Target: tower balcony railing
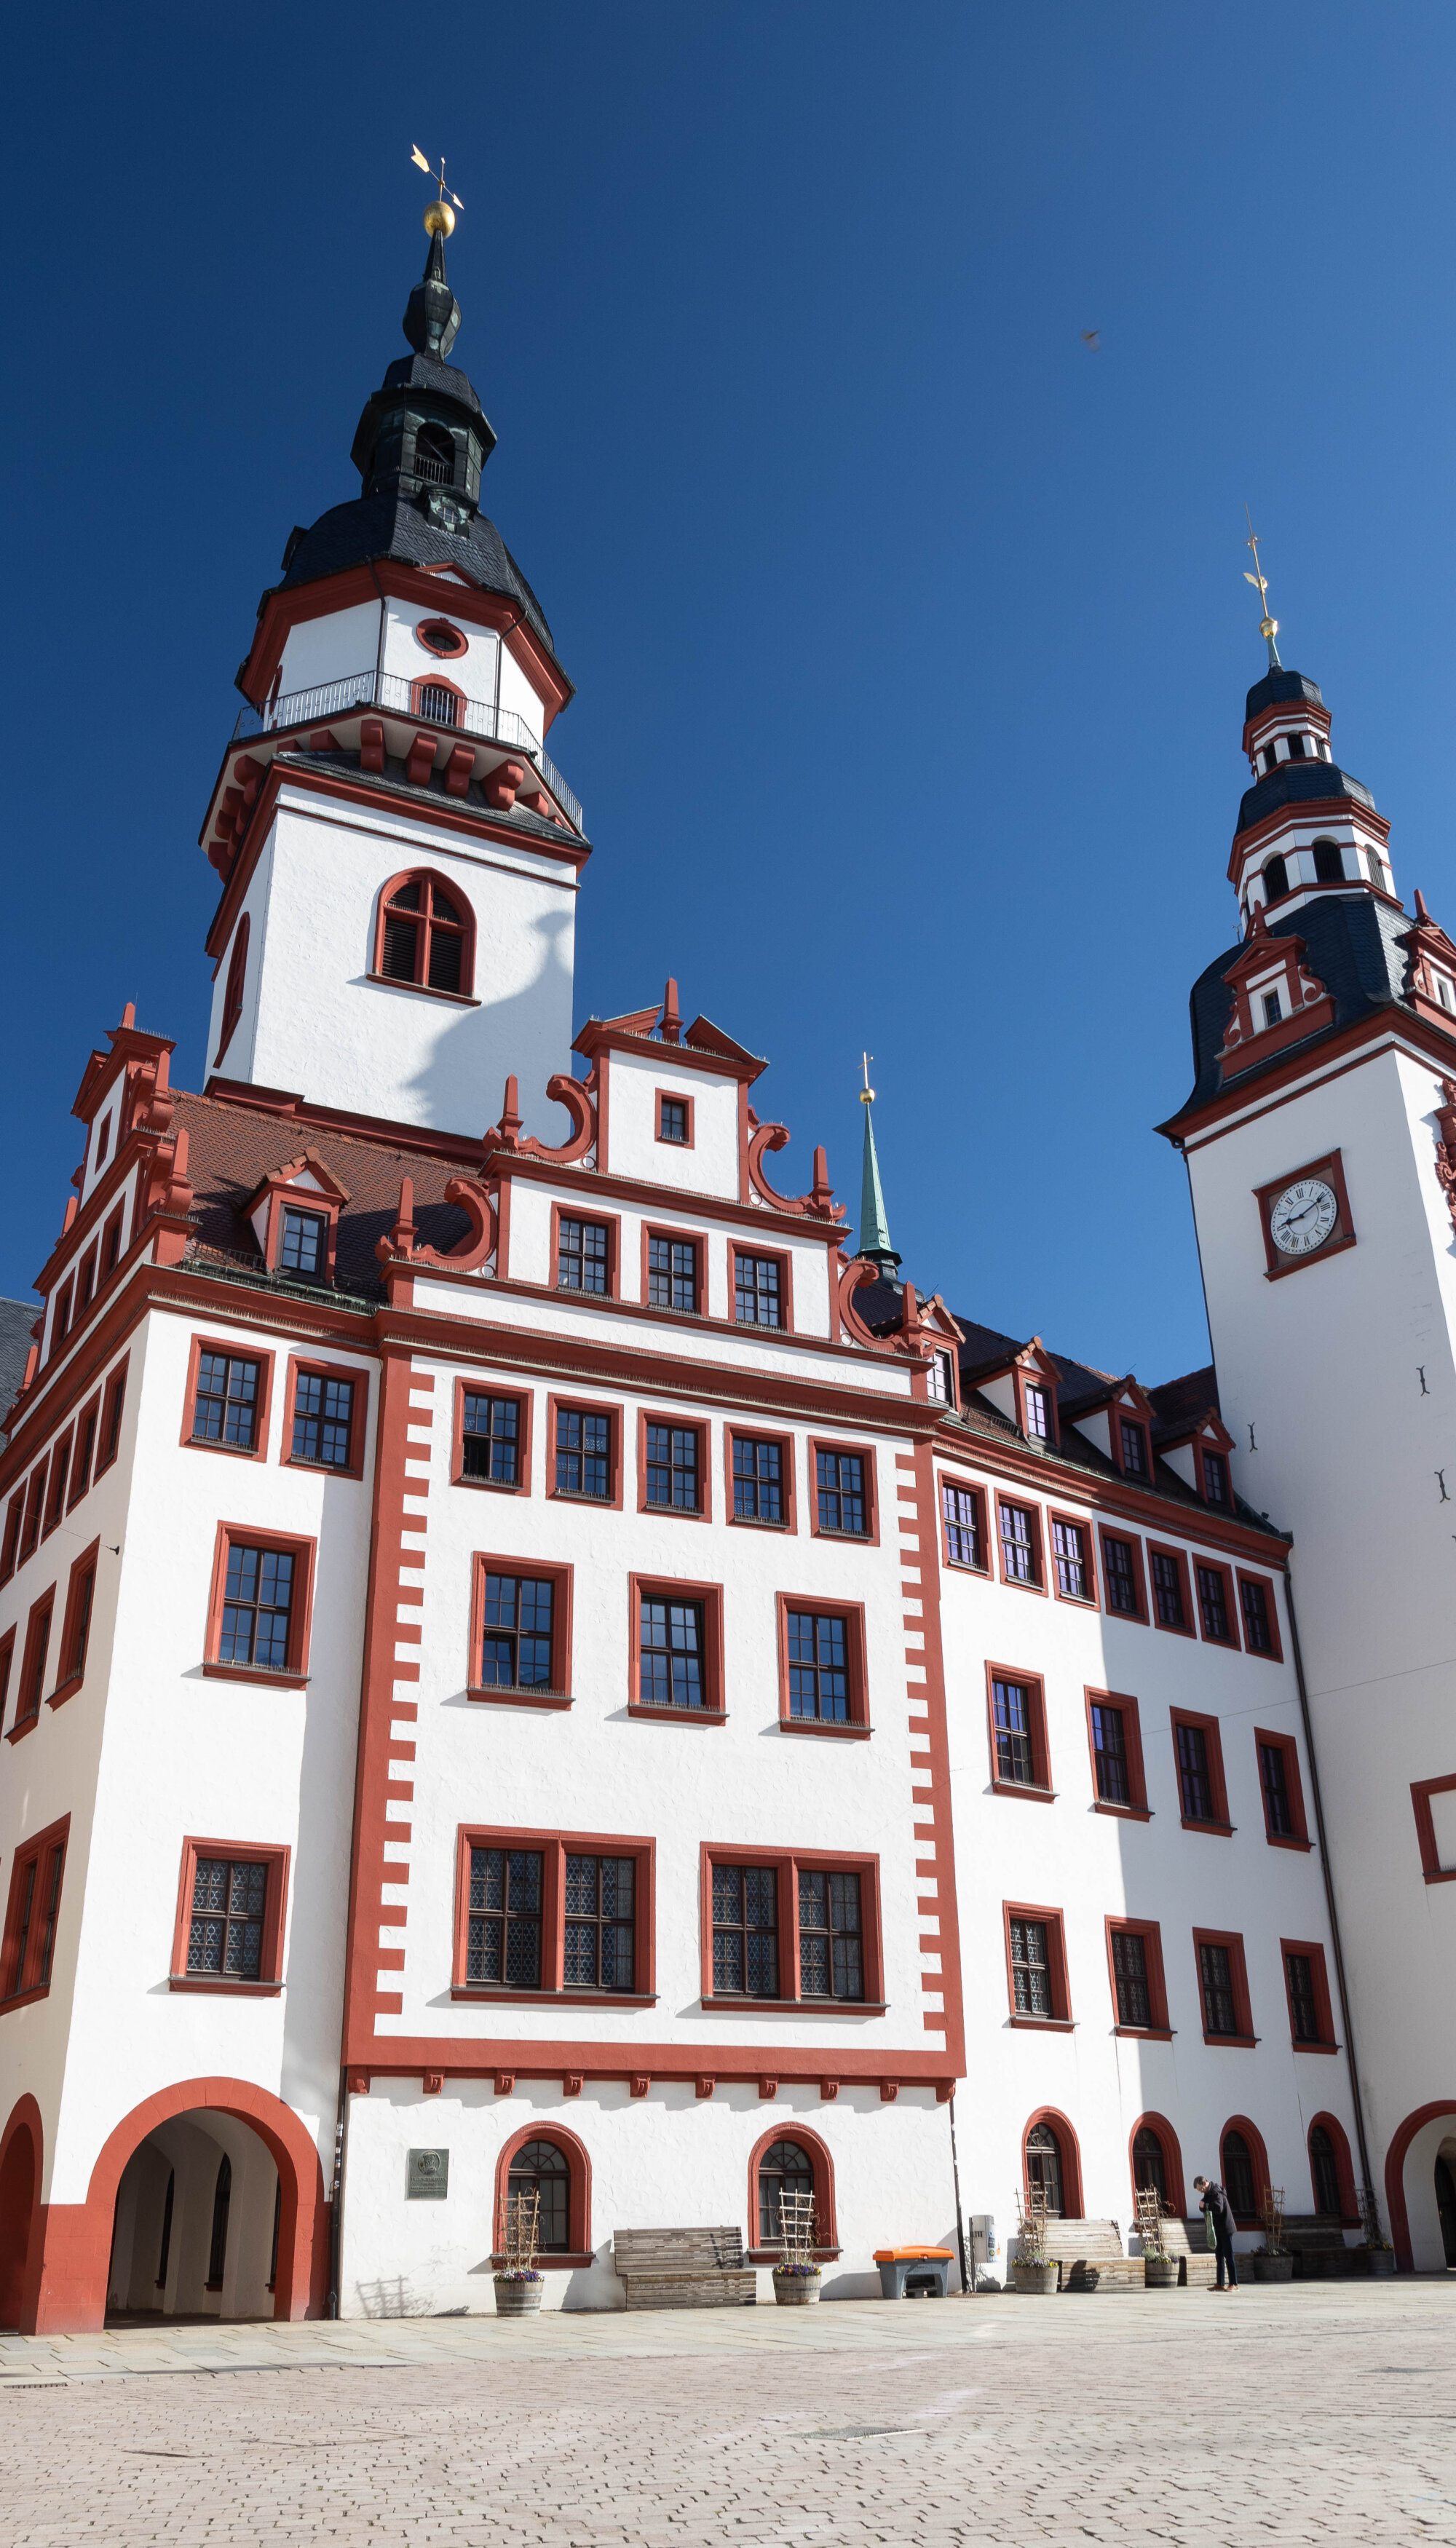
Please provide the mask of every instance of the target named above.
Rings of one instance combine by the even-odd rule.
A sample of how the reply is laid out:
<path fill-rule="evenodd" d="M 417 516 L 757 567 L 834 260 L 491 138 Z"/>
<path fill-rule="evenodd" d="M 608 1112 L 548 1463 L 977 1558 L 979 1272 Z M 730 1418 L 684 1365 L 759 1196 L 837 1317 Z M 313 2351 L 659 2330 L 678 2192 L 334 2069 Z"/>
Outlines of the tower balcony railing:
<path fill-rule="evenodd" d="M 485 700 L 464 696 L 445 682 L 368 670 L 271 699 L 261 711 L 246 704 L 237 717 L 231 744 L 341 717 L 360 707 L 377 707 L 424 725 L 450 729 L 524 753 L 578 831 L 585 830 L 582 804 L 533 731 L 518 713 Z"/>

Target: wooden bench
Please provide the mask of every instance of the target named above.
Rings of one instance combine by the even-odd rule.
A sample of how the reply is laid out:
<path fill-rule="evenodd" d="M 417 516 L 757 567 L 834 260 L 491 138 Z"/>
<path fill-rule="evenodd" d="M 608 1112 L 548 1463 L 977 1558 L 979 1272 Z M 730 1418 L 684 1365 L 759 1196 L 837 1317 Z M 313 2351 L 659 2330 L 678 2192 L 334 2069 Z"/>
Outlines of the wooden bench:
<path fill-rule="evenodd" d="M 1058 2289 L 1062 2292 L 1122 2291 L 1142 2290 L 1144 2283 L 1141 2257 L 1131 2259 L 1126 2255 L 1119 2227 L 1115 2221 L 1060 2220 L 1052 2218 L 1046 2223 L 1046 2250 L 1060 2266 Z"/>
<path fill-rule="evenodd" d="M 1201 2213 L 1187 2220 L 1165 2218 L 1160 2225 L 1164 2251 L 1179 2260 L 1178 2287 L 1213 2288 L 1216 2278 L 1217 2257 L 1214 2250 L 1208 2248 L 1204 2217 Z"/>
<path fill-rule="evenodd" d="M 613 2238 L 613 2264 L 625 2287 L 627 2310 L 656 2310 L 753 2305 L 757 2296 L 756 2270 L 745 2265 L 742 2234 L 736 2227 L 616 2230 Z"/>

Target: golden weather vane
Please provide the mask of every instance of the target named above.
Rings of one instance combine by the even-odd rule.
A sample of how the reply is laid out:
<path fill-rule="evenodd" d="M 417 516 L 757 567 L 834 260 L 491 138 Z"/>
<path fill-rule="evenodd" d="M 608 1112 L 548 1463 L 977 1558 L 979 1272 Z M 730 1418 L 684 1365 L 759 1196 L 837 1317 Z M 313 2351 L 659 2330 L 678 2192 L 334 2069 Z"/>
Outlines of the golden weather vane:
<path fill-rule="evenodd" d="M 874 1103 L 875 1093 L 868 1080 L 868 1066 L 873 1057 L 866 1052 L 862 1052 L 862 1065 L 864 1085 L 860 1095 L 860 1102 L 866 1106 Z"/>
<path fill-rule="evenodd" d="M 429 233 L 449 237 L 455 226 L 455 211 L 464 209 L 461 199 L 447 187 L 445 177 L 445 160 L 442 154 L 439 170 L 435 170 L 417 145 L 411 145 L 411 161 L 438 183 L 439 199 L 428 206 L 423 217 L 424 227 Z"/>
<path fill-rule="evenodd" d="M 1263 614 L 1260 623 L 1260 632 L 1266 640 L 1271 669 L 1282 669 L 1275 641 L 1279 623 L 1269 613 L 1267 586 L 1258 552 L 1258 536 L 1253 533 L 1250 509 L 1244 504 L 1249 535 L 1245 544 L 1253 554 L 1255 570 L 1254 574 L 1244 571 L 1245 580 L 1258 591 Z"/>

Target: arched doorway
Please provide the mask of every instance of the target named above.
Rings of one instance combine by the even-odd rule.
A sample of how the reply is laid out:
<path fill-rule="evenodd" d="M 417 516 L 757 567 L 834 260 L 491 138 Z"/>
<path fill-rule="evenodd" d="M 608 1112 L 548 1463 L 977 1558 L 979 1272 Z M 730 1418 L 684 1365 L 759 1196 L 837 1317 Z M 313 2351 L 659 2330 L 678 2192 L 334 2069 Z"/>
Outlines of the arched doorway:
<path fill-rule="evenodd" d="M 29 2094 L 19 2101 L 0 2139 L 0 2328 L 9 2330 L 21 2327 L 26 2304 L 27 2269 L 41 2178 L 42 2135 L 39 2111 Z"/>
<path fill-rule="evenodd" d="M 106 2299 L 108 2324 L 154 2318 L 230 2320 L 271 2319 L 276 2304 L 277 2236 L 282 2212 L 280 2170 L 258 2133 L 238 2117 L 203 2109 L 185 2112 L 156 2126 L 135 2148 L 123 2169 L 116 2193 Z"/>
<path fill-rule="evenodd" d="M 1434 2161 L 1434 2187 L 1446 2268 L 1456 2268 L 1456 2141 L 1444 2142 Z"/>
<path fill-rule="evenodd" d="M 1399 2271 L 1441 2272 L 1452 2262 L 1447 2218 L 1441 2199 L 1444 2189 L 1436 2171 L 1440 2160 L 1452 2188 L 1456 2188 L 1456 2097 L 1449 2097 L 1414 2110 L 1398 2128 L 1388 2143 L 1384 2166 L 1386 2217 Z"/>

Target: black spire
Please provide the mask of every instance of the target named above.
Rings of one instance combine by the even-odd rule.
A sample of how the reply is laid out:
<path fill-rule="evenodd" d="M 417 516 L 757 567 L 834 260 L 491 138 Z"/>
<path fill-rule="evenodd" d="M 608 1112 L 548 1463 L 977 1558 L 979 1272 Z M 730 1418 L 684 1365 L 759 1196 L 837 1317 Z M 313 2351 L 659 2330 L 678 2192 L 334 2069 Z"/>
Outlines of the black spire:
<path fill-rule="evenodd" d="M 446 279 L 443 235 L 437 231 L 432 234 L 422 279 L 410 294 L 402 325 L 407 339 L 415 352 L 445 364 L 461 324 L 461 311 Z"/>

